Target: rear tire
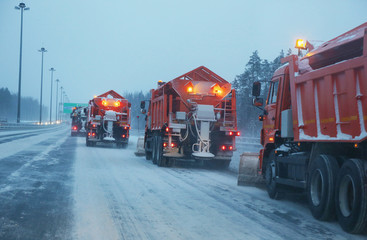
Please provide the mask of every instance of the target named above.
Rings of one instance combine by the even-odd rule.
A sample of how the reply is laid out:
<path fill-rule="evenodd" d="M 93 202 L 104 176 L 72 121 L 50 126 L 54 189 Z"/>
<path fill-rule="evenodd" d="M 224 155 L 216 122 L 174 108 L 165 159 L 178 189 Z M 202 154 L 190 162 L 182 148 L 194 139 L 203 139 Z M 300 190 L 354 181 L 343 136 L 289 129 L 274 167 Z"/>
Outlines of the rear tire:
<path fill-rule="evenodd" d="M 347 232 L 356 234 L 365 232 L 367 227 L 367 181 L 363 166 L 363 162 L 358 159 L 349 159 L 342 165 L 337 178 L 335 194 L 335 198 L 336 212 L 340 226 Z"/>
<path fill-rule="evenodd" d="M 153 164 L 157 164 L 157 136 L 153 136 L 152 143 L 152 160 Z"/>
<path fill-rule="evenodd" d="M 313 161 L 310 165 L 309 173 L 309 178 L 307 184 L 307 191 L 308 205 L 312 214 L 316 219 L 326 221 L 335 218 L 335 202 L 334 195 L 335 193 L 336 179 L 339 167 L 335 158 L 331 156 L 327 155 L 318 155 Z"/>
<path fill-rule="evenodd" d="M 159 136 L 157 138 L 157 165 L 160 167 L 164 167 L 166 165 L 165 162 L 166 159 L 163 156 L 163 151 L 162 138 L 163 137 Z"/>

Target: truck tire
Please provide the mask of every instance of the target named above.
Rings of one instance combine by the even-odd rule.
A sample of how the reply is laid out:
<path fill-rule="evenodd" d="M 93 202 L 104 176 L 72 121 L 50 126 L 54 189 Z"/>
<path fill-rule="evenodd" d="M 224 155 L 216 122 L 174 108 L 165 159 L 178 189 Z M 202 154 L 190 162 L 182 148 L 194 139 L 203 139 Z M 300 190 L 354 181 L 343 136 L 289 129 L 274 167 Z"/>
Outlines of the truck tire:
<path fill-rule="evenodd" d="M 146 160 L 152 160 L 152 152 L 148 151 L 145 150 L 145 156 Z"/>
<path fill-rule="evenodd" d="M 275 156 L 274 149 L 269 155 L 268 160 L 266 164 L 265 171 L 265 178 L 266 186 L 268 194 L 271 199 L 276 199 L 278 200 L 284 197 L 285 193 L 283 192 L 279 192 L 279 184 L 276 183 L 275 178 L 276 177 L 274 173 L 276 172 Z"/>
<path fill-rule="evenodd" d="M 152 160 L 153 164 L 157 164 L 157 136 L 153 136 L 152 141 Z"/>
<path fill-rule="evenodd" d="M 162 138 L 163 137 L 159 136 L 157 138 L 157 165 L 160 167 L 165 167 L 166 164 L 165 160 L 167 160 L 163 158 L 163 151 Z"/>
<path fill-rule="evenodd" d="M 356 234 L 365 232 L 367 227 L 367 182 L 366 175 L 364 172 L 363 164 L 362 160 L 356 159 L 349 159 L 342 165 L 337 178 L 335 194 L 336 213 L 340 226 L 347 232 Z"/>
<path fill-rule="evenodd" d="M 319 220 L 326 221 L 335 218 L 335 202 L 334 198 L 336 182 L 337 175 L 339 168 L 338 164 L 335 158 L 329 155 L 319 155 L 311 162 L 309 169 L 309 176 L 307 184 L 307 191 L 308 205 L 313 217 Z"/>

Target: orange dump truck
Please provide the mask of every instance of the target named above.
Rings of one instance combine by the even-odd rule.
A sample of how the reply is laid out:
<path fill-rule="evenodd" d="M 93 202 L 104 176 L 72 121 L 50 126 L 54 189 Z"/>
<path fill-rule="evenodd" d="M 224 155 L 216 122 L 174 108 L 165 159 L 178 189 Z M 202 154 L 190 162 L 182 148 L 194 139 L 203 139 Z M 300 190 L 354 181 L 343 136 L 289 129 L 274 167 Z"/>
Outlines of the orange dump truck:
<path fill-rule="evenodd" d="M 336 215 L 340 225 L 346 231 L 352 233 L 359 233 L 366 230 L 367 220 L 367 60 L 367 22 L 345 33 L 329 41 L 314 49 L 309 43 L 298 47 L 311 50 L 302 58 L 292 55 L 282 59 L 284 65 L 276 70 L 270 82 L 270 88 L 262 114 L 259 118 L 263 121 L 263 127 L 261 131 L 261 143 L 263 147 L 259 155 L 258 171 L 265 177 L 268 194 L 272 198 L 278 198 L 285 192 L 291 190 L 302 190 L 306 192 L 310 209 L 314 217 L 321 220 L 332 219 Z M 254 105 L 261 107 L 263 103 L 262 99 L 258 98 L 260 91 L 260 83 L 255 83 L 253 89 Z"/>
<path fill-rule="evenodd" d="M 235 91 L 231 88 L 231 84 L 207 68 L 202 66 L 191 71 L 168 82 L 158 82 L 158 88 L 151 90 L 151 98 L 148 102 L 149 104 L 147 114 L 144 143 L 146 158 L 151 160 L 159 166 L 170 166 L 176 159 L 192 161 L 194 160 L 210 165 L 214 165 L 220 167 L 228 167 L 235 148 L 235 136 L 240 135 L 237 130 L 236 107 L 236 100 Z M 146 100 L 141 103 L 142 113 L 146 112 L 145 106 Z"/>

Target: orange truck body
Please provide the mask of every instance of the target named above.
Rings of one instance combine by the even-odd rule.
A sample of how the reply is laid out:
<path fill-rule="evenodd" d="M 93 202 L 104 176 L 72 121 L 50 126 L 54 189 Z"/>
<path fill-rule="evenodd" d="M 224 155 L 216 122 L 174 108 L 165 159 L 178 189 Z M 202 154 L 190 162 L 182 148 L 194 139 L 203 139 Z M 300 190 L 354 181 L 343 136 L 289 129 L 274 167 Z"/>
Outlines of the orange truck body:
<path fill-rule="evenodd" d="M 282 190 L 292 188 L 304 189 L 308 195 L 310 209 L 315 218 L 326 220 L 330 212 L 336 212 L 341 226 L 348 232 L 357 233 L 363 231 L 366 226 L 367 216 L 367 58 L 367 22 L 323 44 L 307 53 L 304 57 L 300 58 L 293 54 L 282 59 L 283 66 L 276 70 L 270 82 L 270 88 L 264 108 L 264 114 L 258 119 L 263 120 L 263 127 L 261 131 L 261 143 L 264 147 L 260 152 L 259 172 L 266 177 L 269 196 L 275 198 Z"/>
<path fill-rule="evenodd" d="M 86 140 L 87 146 L 95 145 L 98 142 L 111 142 L 115 143 L 119 146 L 122 146 L 128 143 L 131 117 L 130 114 L 130 108 L 131 104 L 123 97 L 111 89 L 110 91 L 95 97 L 89 101 L 89 104 L 87 114 L 87 133 Z"/>
<path fill-rule="evenodd" d="M 236 100 L 235 91 L 231 88 L 231 84 L 204 66 L 201 66 L 166 83 L 158 82 L 158 89 L 151 89 L 151 98 L 149 101 L 145 134 L 145 146 L 147 158 L 152 158 L 154 163 L 158 163 L 158 165 L 165 165 L 164 160 L 169 166 L 168 162 L 173 159 L 191 159 L 192 157 L 202 160 L 221 161 L 223 165 L 228 165 L 235 149 L 235 136 L 240 134 L 237 130 L 236 105 Z M 201 135 L 202 141 L 198 141 L 195 135 Z M 210 127 L 207 131 L 203 128 Z M 203 143 L 205 147 L 200 146 Z M 203 150 L 206 146 L 207 150 Z"/>

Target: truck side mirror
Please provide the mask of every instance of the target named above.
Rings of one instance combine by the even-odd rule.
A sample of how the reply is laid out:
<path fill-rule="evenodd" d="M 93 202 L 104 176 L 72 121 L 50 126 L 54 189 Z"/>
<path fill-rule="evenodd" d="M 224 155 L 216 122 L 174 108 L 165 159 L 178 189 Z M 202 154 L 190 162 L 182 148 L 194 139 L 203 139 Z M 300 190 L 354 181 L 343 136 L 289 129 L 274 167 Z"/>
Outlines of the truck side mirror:
<path fill-rule="evenodd" d="M 140 106 L 141 109 L 145 109 L 145 101 L 141 101 Z"/>
<path fill-rule="evenodd" d="M 257 107 L 262 107 L 263 105 L 263 99 L 261 98 L 255 98 L 253 101 L 253 105 Z"/>
<path fill-rule="evenodd" d="M 260 96 L 261 87 L 261 83 L 257 81 L 258 82 L 254 82 L 253 85 L 252 91 L 252 95 L 256 97 Z"/>

